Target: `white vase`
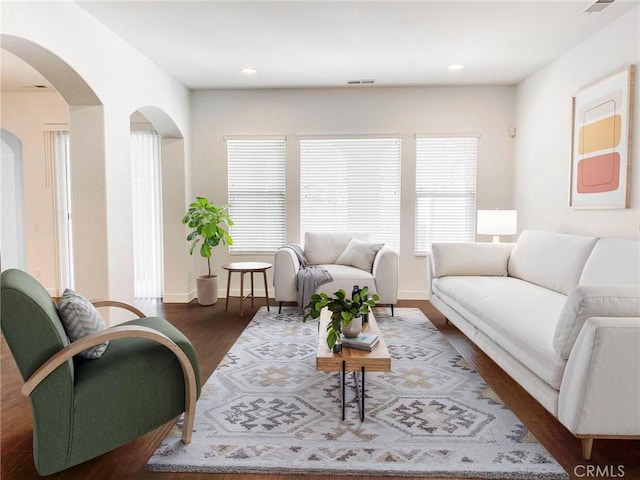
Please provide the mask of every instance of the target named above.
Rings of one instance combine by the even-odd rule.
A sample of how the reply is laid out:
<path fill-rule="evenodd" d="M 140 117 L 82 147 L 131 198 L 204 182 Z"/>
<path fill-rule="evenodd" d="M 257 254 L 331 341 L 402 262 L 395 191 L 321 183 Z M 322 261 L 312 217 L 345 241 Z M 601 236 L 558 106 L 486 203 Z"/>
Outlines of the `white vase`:
<path fill-rule="evenodd" d="M 206 276 L 200 276 L 196 278 L 197 290 L 197 297 L 199 305 L 207 306 L 215 304 L 218 299 L 218 275 L 214 275 L 210 277 Z"/>
<path fill-rule="evenodd" d="M 344 326 L 344 324 L 341 329 L 344 336 L 348 338 L 355 338 L 361 333 L 362 329 L 362 316 L 357 316 L 350 321 L 348 325 Z"/>

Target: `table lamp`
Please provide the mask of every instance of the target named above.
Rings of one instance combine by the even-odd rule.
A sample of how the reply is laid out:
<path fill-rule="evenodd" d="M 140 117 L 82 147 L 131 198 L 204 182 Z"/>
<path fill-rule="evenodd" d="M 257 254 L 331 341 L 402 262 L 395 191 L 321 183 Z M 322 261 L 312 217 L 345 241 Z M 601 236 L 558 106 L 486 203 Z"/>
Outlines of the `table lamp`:
<path fill-rule="evenodd" d="M 493 243 L 500 243 L 499 235 L 512 235 L 517 233 L 517 210 L 477 210 L 477 233 L 483 235 L 493 235 Z"/>

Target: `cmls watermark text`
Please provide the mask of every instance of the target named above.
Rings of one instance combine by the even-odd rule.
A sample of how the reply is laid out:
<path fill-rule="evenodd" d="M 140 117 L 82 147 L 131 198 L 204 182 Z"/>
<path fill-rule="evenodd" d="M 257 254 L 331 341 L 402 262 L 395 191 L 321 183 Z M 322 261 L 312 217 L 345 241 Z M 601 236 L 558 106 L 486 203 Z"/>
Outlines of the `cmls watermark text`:
<path fill-rule="evenodd" d="M 622 478 L 625 476 L 624 465 L 576 465 L 573 470 L 574 475 L 579 478 Z"/>

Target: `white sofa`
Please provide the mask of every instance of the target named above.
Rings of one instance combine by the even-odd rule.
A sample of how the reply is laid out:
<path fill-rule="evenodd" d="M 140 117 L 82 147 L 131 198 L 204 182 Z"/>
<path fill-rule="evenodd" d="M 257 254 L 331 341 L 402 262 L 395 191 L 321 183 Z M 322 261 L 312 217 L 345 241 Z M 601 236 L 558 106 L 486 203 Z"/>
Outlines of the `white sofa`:
<path fill-rule="evenodd" d="M 640 242 L 636 241 L 532 231 L 524 231 L 516 244 L 473 243 L 469 244 L 442 243 L 433 245 L 429 266 L 431 303 L 549 411 L 570 431 L 582 440 L 582 456 L 589 460 L 594 438 L 640 438 Z"/>
<path fill-rule="evenodd" d="M 384 305 L 390 305 L 393 313 L 393 307 L 397 301 L 399 261 L 397 252 L 385 244 L 377 251 L 370 270 L 364 270 L 348 264 L 336 264 L 352 240 L 364 242 L 369 242 L 369 234 L 329 233 L 305 232 L 304 253 L 309 265 L 320 265 L 331 274 L 333 281 L 320 286 L 317 291 L 332 294 L 341 288 L 349 295 L 355 285 L 362 287 L 367 286 L 371 294 L 377 294 L 380 298 L 377 304 Z M 300 265 L 297 255 L 291 248 L 286 246 L 281 248 L 276 252 L 274 262 L 274 275 L 273 280 L 275 292 L 275 300 L 281 307 L 283 302 L 297 302 L 297 287 L 296 278 Z"/>

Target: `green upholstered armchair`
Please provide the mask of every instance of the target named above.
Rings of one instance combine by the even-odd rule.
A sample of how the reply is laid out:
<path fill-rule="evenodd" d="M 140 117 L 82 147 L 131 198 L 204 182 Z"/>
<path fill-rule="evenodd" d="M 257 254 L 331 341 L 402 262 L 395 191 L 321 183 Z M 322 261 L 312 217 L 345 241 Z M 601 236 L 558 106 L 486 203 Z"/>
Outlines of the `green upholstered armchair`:
<path fill-rule="evenodd" d="M 25 383 L 21 392 L 30 397 L 33 419 L 33 441 L 35 466 L 41 475 L 52 474 L 95 457 L 124 444 L 170 421 L 185 411 L 182 441 L 188 444 L 191 439 L 196 400 L 200 393 L 200 378 L 197 358 L 192 344 L 181 332 L 161 318 L 149 317 L 136 319 L 85 337 L 73 343 L 69 342 L 53 300 L 42 286 L 32 277 L 20 270 L 7 270 L 1 274 L 1 328 Z M 79 352 L 106 340 L 111 342 L 101 358 L 91 360 L 76 356 Z M 143 317 L 137 309 L 118 302 L 95 302 L 96 306 L 122 306 Z"/>

